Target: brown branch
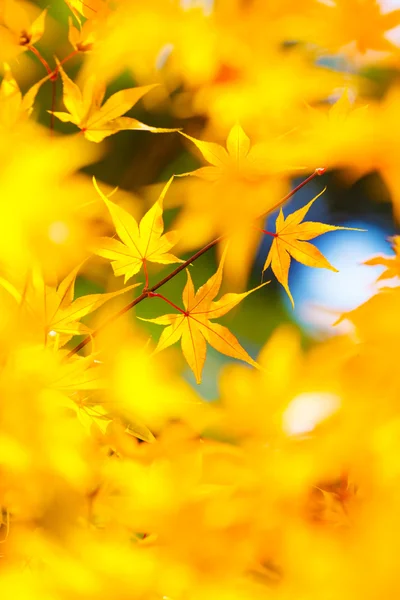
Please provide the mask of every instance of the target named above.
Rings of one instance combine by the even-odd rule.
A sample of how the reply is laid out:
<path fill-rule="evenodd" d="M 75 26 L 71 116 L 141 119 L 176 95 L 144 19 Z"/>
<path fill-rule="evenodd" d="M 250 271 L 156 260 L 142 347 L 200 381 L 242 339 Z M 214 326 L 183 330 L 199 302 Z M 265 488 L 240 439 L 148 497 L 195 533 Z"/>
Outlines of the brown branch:
<path fill-rule="evenodd" d="M 56 89 L 59 70 L 60 66 L 78 54 L 80 52 L 76 50 L 68 55 L 52 70 L 50 66 L 46 60 L 37 49 L 34 45 L 29 45 L 28 48 L 39 60 L 45 68 L 48 74 L 50 80 L 52 84 L 52 92 L 50 126 L 50 131 L 52 136 L 54 132 L 54 126 L 55 120 L 54 116 L 56 97 Z"/>
<path fill-rule="evenodd" d="M 183 270 L 219 243 L 224 240 L 226 236 L 220 236 L 209 243 L 172 271 L 172 272 L 150 288 L 146 289 L 136 298 L 113 315 L 82 341 L 66 355 L 66 359 L 70 358 L 82 349 L 106 327 L 122 316 L 146 298 L 150 297 L 153 293 L 172 279 Z M 297 186 L 264 214 L 259 216 L 265 216 L 290 199 L 293 195 L 316 177 L 325 173 L 325 169 L 319 167 L 307 178 Z"/>
<path fill-rule="evenodd" d="M 269 214 L 278 208 L 291 198 L 301 189 L 314 179 L 315 177 L 323 175 L 327 170 L 324 168 L 316 168 L 314 172 L 286 195 L 281 199 L 273 206 L 260 216 L 265 216 Z"/>

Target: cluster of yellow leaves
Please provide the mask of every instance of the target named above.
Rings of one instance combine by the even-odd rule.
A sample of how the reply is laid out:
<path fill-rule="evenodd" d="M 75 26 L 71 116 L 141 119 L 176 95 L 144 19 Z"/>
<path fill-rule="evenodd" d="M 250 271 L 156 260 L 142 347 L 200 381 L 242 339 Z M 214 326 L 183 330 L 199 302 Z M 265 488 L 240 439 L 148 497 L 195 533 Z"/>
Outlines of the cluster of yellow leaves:
<path fill-rule="evenodd" d="M 223 354 L 243 360 L 257 367 L 254 361 L 241 346 L 233 334 L 225 327 L 209 320 L 223 316 L 259 287 L 241 294 L 227 293 L 219 301 L 213 301 L 220 289 L 227 250 L 223 254 L 217 272 L 195 293 L 193 282 L 189 270 L 187 270 L 187 282 L 182 295 L 184 309 L 177 307 L 163 296 L 148 289 L 148 262 L 169 264 L 183 261 L 168 252 L 177 240 L 176 232 L 163 233 L 164 227 L 162 215 L 163 200 L 172 182 L 172 177 L 164 187 L 159 199 L 143 217 L 139 226 L 134 218 L 121 207 L 109 200 L 100 190 L 95 179 L 94 184 L 97 191 L 107 205 L 120 240 L 108 237 L 100 239 L 95 249 L 96 254 L 110 260 L 115 276 L 123 275 L 125 283 L 143 268 L 146 279 L 143 294 L 152 297 L 160 297 L 178 310 L 178 314 L 170 314 L 148 321 L 167 326 L 160 338 L 156 351 L 162 350 L 174 344 L 181 339 L 183 353 L 198 382 L 201 383 L 201 375 L 206 357 L 206 341 Z M 315 246 L 306 241 L 328 232 L 347 228 L 333 226 L 312 222 L 301 222 L 318 196 L 303 208 L 293 213 L 285 221 L 281 210 L 277 220 L 277 233 L 261 231 L 274 237 L 263 271 L 271 264 L 273 272 L 286 291 L 294 308 L 294 302 L 289 288 L 288 281 L 291 257 L 310 267 L 336 270 Z M 233 145 L 232 135 L 227 142 L 238 166 L 246 154 L 246 147 L 242 143 L 246 138 L 238 125 L 235 139 L 237 146 Z M 218 146 L 209 143 L 204 151 L 215 164 L 219 159 L 227 161 L 228 154 Z M 219 167 L 215 166 L 197 170 L 194 175 L 201 173 L 213 177 Z M 234 234 L 231 241 L 236 242 Z"/>
<path fill-rule="evenodd" d="M 351 332 L 303 351 L 299 334 L 293 327 L 278 327 L 254 358 L 221 319 L 254 292 L 263 295 L 263 285 L 243 291 L 262 235 L 270 236 L 272 248 L 263 260 L 290 297 L 289 272 L 292 258 L 308 266 L 336 270 L 310 241 L 322 234 L 347 228 L 303 220 L 317 197 L 290 214 L 280 211 L 274 232 L 264 229 L 265 216 L 281 205 L 293 176 L 323 167 L 344 169 L 353 178 L 375 170 L 383 177 L 399 215 L 399 92 L 393 85 L 381 101 L 366 101 L 369 91 L 347 67 L 398 65 L 399 51 L 388 35 L 400 22 L 398 10 L 385 10 L 377 0 L 281 0 L 217 0 L 65 0 L 65 24 L 55 23 L 53 5 L 43 11 L 21 0 L 0 0 L 0 60 L 4 62 L 0 87 L 0 588 L 2 595 L 30 600 L 97 600 L 112 598 L 135 600 L 238 600 L 396 597 L 400 590 L 398 567 L 400 436 L 398 353 L 400 334 L 400 238 L 392 237 L 393 255 L 373 257 L 358 268 L 383 267 L 374 297 L 337 319 L 348 322 Z M 81 172 L 107 152 L 106 138 L 124 130 L 162 133 L 182 143 L 182 150 L 198 151 L 199 167 L 169 179 L 150 208 L 140 206 L 142 219 L 133 218 L 133 195 L 120 195 Z M 177 343 L 198 384 L 202 379 L 208 345 L 234 360 L 221 370 L 215 402 L 207 403 L 181 374 L 182 354 L 171 346 Z M 155 128 L 126 114 L 142 99 L 148 109 L 159 103 L 180 126 L 172 129 Z M 218 268 L 198 289 L 194 283 L 201 247 L 219 246 Z M 121 89 L 107 98 L 107 84 L 128 67 L 139 86 Z M 171 301 L 162 286 L 185 269 L 181 306 Z M 160 312 L 132 322 L 124 313 L 141 301 Z M 81 294 L 76 282 L 82 274 L 107 291 Z M 343 73 L 326 67 L 321 60 L 337 52 L 347 65 Z M 165 326 L 157 342 L 147 337 L 142 321 Z M 164 206 L 181 205 L 173 226 L 164 226 Z M 114 275 L 135 282 L 123 288 L 100 257 L 110 262 Z M 66 136 L 58 121 L 74 125 L 79 133 Z M 201 115 L 207 125 L 198 132 L 191 117 Z M 226 291 L 217 299 L 224 284 L 243 286 L 240 292 Z M 44 106 L 39 97 L 47 90 L 56 100 Z M 181 250 L 198 250 L 191 260 L 183 261 Z M 45 113 L 51 132 L 35 123 Z M 152 281 L 160 265 L 166 268 L 165 278 Z M 69 60 L 82 65 L 77 78 Z"/>

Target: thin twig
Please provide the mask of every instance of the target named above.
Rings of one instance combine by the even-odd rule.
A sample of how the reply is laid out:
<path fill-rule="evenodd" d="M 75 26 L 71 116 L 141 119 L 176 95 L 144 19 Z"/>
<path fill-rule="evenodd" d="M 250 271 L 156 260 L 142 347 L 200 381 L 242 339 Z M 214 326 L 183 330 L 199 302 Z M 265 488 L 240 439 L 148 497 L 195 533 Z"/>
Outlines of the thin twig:
<path fill-rule="evenodd" d="M 49 76 L 49 80 L 51 81 L 52 85 L 51 117 L 50 127 L 50 131 L 53 136 L 54 130 L 54 114 L 56 98 L 56 88 L 59 70 L 61 65 L 62 65 L 78 54 L 80 53 L 77 49 L 68 55 L 52 70 L 50 66 L 46 60 L 34 45 L 29 45 L 28 48 L 39 60 L 45 68 Z"/>
<path fill-rule="evenodd" d="M 147 262 L 146 258 L 143 258 L 143 269 L 145 277 L 145 285 L 143 291 L 143 292 L 148 290 L 149 286 L 149 279 L 147 266 Z"/>
<path fill-rule="evenodd" d="M 155 297 L 159 298 L 166 302 L 167 303 L 172 307 L 185 316 L 189 316 L 189 313 L 186 311 L 177 306 L 177 305 L 161 294 L 152 292 L 148 292 L 147 294 L 149 298 Z"/>
<path fill-rule="evenodd" d="M 42 64 L 46 70 L 49 76 L 53 75 L 52 74 L 52 70 L 47 61 L 35 47 L 29 44 L 28 48 L 39 60 Z"/>
<path fill-rule="evenodd" d="M 315 177 L 323 175 L 327 170 L 324 168 L 317 168 L 313 173 L 294 188 L 285 196 L 281 199 L 264 213 L 259 216 L 265 216 L 271 213 L 275 210 L 281 206 L 291 198 L 301 189 L 313 180 Z"/>

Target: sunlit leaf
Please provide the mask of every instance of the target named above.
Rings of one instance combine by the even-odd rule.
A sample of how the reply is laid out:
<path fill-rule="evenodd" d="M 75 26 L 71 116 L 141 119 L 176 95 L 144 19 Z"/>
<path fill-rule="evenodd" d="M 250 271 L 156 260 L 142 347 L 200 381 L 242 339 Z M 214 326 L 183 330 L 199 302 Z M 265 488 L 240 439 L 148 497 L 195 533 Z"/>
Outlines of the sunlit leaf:
<path fill-rule="evenodd" d="M 169 314 L 153 319 L 144 319 L 157 324 L 168 325 L 163 331 L 155 351 L 163 350 L 181 339 L 182 352 L 187 362 L 195 375 L 197 383 L 201 383 L 201 376 L 206 356 L 206 341 L 218 351 L 228 356 L 244 361 L 253 366 L 259 366 L 242 347 L 234 335 L 225 327 L 210 320 L 224 315 L 250 294 L 264 285 L 259 286 L 247 292 L 239 294 L 230 293 L 225 295 L 218 301 L 213 301 L 219 291 L 222 281 L 222 275 L 226 251 L 216 272 L 195 294 L 191 275 L 187 269 L 187 282 L 182 295 L 183 302 L 185 309 L 177 314 Z"/>
<path fill-rule="evenodd" d="M 108 199 L 99 188 L 95 179 L 93 179 L 94 185 L 109 210 L 120 240 L 112 238 L 102 238 L 95 249 L 95 253 L 110 260 L 116 276 L 124 275 L 125 282 L 138 272 L 146 262 L 151 262 L 163 264 L 169 264 L 183 262 L 168 251 L 178 242 L 177 232 L 172 231 L 164 234 L 163 213 L 163 200 L 172 182 L 172 177 L 166 184 L 157 201 L 142 218 L 139 225 L 133 217 L 119 206 Z"/>
<path fill-rule="evenodd" d="M 52 113 L 63 122 L 71 122 L 81 129 L 87 139 L 97 143 L 109 136 L 122 130 L 146 130 L 154 133 L 176 131 L 175 129 L 163 129 L 150 126 L 130 117 L 121 117 L 127 112 L 146 94 L 154 88 L 156 84 L 122 90 L 114 94 L 101 106 L 104 95 L 105 88 L 96 81 L 94 77 L 89 77 L 82 90 L 69 78 L 60 64 L 58 68 L 63 82 L 63 101 L 69 113 L 57 112 Z M 99 87 L 103 90 L 101 94 L 98 93 Z"/>
<path fill-rule="evenodd" d="M 276 233 L 269 233 L 273 238 L 271 247 L 263 268 L 263 273 L 270 265 L 276 277 L 287 293 L 294 308 L 294 301 L 289 288 L 288 279 L 289 271 L 292 258 L 307 266 L 315 268 L 325 268 L 337 272 L 337 271 L 313 244 L 307 242 L 325 233 L 338 230 L 366 231 L 360 229 L 327 225 L 316 222 L 302 222 L 314 202 L 322 194 L 319 194 L 305 206 L 285 218 L 281 209 L 276 221 Z"/>

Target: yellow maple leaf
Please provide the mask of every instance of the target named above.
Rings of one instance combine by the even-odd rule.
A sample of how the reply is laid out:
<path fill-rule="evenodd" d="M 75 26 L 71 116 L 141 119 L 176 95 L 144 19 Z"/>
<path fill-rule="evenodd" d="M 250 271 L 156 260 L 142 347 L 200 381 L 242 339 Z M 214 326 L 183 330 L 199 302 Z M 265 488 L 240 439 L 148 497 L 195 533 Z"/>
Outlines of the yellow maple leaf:
<path fill-rule="evenodd" d="M 100 362 L 96 360 L 93 354 L 84 357 L 77 355 L 67 358 L 67 350 L 60 350 L 58 354 L 60 361 L 57 368 L 53 372 L 49 371 L 49 379 L 48 386 L 68 395 L 78 391 L 94 391 L 104 389 L 106 384 Z"/>
<path fill-rule="evenodd" d="M 82 136 L 69 136 L 57 139 L 47 133 L 46 129 L 35 124 L 32 119 L 26 119 L 16 127 L 2 129 L 0 137 L 1 173 L 0 184 L 2 198 L 18 198 L 18 202 L 5 202 L 3 206 L 2 231 L 0 242 L 4 266 L 15 277 L 24 273 L 34 260 L 39 262 L 43 268 L 58 272 L 67 272 L 86 257 L 94 237 L 93 214 L 98 208 L 95 203 L 93 208 L 88 194 L 95 195 L 91 182 L 77 170 L 99 155 L 99 146 L 87 143 Z"/>
<path fill-rule="evenodd" d="M 383 266 L 387 268 L 382 272 L 377 281 L 394 278 L 395 277 L 400 277 L 400 236 L 398 235 L 391 238 L 393 249 L 395 251 L 395 255 L 389 256 L 380 256 L 374 257 L 364 262 L 365 265 L 376 266 Z"/>
<path fill-rule="evenodd" d="M 97 399 L 95 393 L 99 390 L 105 389 L 106 385 L 100 364 L 90 355 L 83 357 L 76 355 L 66 359 L 65 351 L 61 350 L 58 355 L 60 359 L 49 372 L 47 386 L 58 393 L 59 404 L 72 411 L 89 434 L 93 425 L 98 425 L 103 434 L 111 417 L 106 418 L 106 412 Z"/>
<path fill-rule="evenodd" d="M 374 112 L 368 105 L 360 103 L 352 98 L 352 90 L 346 87 L 335 102 L 331 105 L 308 106 L 297 142 L 294 149 L 295 156 L 301 157 L 302 162 L 312 169 L 315 164 L 322 164 L 327 168 L 353 168 L 355 164 L 358 171 L 365 161 L 370 165 L 371 147 L 375 138 L 374 125 Z"/>
<path fill-rule="evenodd" d="M 4 66 L 4 76 L 0 86 L 0 125 L 5 128 L 10 129 L 18 123 L 28 118 L 31 114 L 33 109 L 33 105 L 37 94 L 41 86 L 50 76 L 46 76 L 36 83 L 22 96 L 19 86 L 14 77 L 7 62 Z"/>
<path fill-rule="evenodd" d="M 131 68 L 135 81 L 144 82 L 154 81 L 158 76 L 157 61 L 167 45 L 176 43 L 177 35 L 176 31 L 180 24 L 180 19 L 183 12 L 179 2 L 166 2 L 162 0 L 151 0 L 147 2 L 118 2 L 117 10 L 113 10 L 111 17 L 102 29 L 101 42 L 97 52 L 92 54 L 83 68 L 85 73 L 96 73 L 109 80 L 113 79 L 125 67 Z M 88 18 L 94 19 L 93 11 L 85 11 Z M 83 0 L 88 6 L 93 7 L 91 0 Z"/>
<path fill-rule="evenodd" d="M 164 227 L 163 220 L 163 201 L 174 177 L 171 177 L 163 189 L 158 199 L 152 207 L 142 218 L 139 225 L 133 216 L 107 198 L 99 188 L 95 179 L 93 177 L 94 186 L 109 210 L 120 240 L 105 237 L 100 239 L 94 253 L 112 261 L 111 265 L 116 276 L 125 275 L 124 282 L 128 281 L 131 277 L 139 272 L 143 264 L 145 270 L 147 261 L 162 264 L 170 264 L 184 262 L 168 251 L 178 242 L 178 233 L 174 231 L 163 234 Z"/>
<path fill-rule="evenodd" d="M 38 328 L 43 333 L 46 343 L 53 340 L 58 347 L 64 346 L 74 335 L 91 334 L 91 329 L 79 320 L 88 315 L 109 300 L 141 284 L 136 284 L 111 293 L 85 295 L 74 300 L 74 293 L 75 281 L 79 268 L 78 266 L 60 282 L 58 286 L 47 285 L 38 269 L 33 269 L 31 275 L 22 287 L 22 291 L 4 279 L 0 279 L 0 284 L 13 296 L 21 307 L 26 311 L 27 321 L 31 327 Z"/>
<path fill-rule="evenodd" d="M 400 24 L 400 10 L 385 11 L 381 4 L 378 0 L 335 0 L 331 2 L 321 2 L 316 4 L 313 25 L 313 32 L 310 28 L 310 33 L 313 39 L 322 46 L 337 50 L 353 43 L 359 52 L 364 53 L 369 50 L 382 51 L 393 51 L 396 47 L 386 36 L 387 32 L 393 29 Z"/>
<path fill-rule="evenodd" d="M 30 6 L 14 0 L 3 0 L 0 7 L 0 55 L 2 59 L 8 60 L 14 57 L 20 53 L 30 49 L 33 45 L 39 41 L 43 35 L 45 27 L 45 20 L 47 13 L 47 9 L 43 10 L 35 19 L 31 18 L 30 10 Z"/>
<path fill-rule="evenodd" d="M 371 113 L 373 127 L 366 142 L 367 152 L 365 156 L 361 152 L 361 162 L 358 155 L 352 166 L 354 177 L 360 177 L 373 170 L 378 171 L 389 191 L 397 220 L 400 214 L 399 173 L 397 158 L 399 150 L 400 124 L 398 111 L 400 100 L 400 86 L 394 82 L 380 103 L 371 104 Z"/>
<path fill-rule="evenodd" d="M 206 342 L 223 354 L 246 362 L 253 366 L 258 367 L 258 365 L 241 346 L 236 338 L 226 327 L 210 321 L 226 314 L 240 302 L 251 293 L 262 287 L 265 283 L 245 293 L 228 293 L 222 296 L 218 301 L 213 301 L 220 289 L 226 251 L 225 251 L 217 271 L 196 293 L 189 271 L 187 269 L 187 282 L 182 295 L 184 310 L 177 308 L 180 312 L 176 314 L 169 314 L 153 319 L 141 319 L 154 323 L 167 326 L 162 333 L 155 351 L 158 352 L 172 345 L 181 339 L 182 352 L 187 362 L 195 375 L 197 383 L 201 383 L 201 376 L 206 356 Z M 156 297 L 161 295 L 152 293 L 150 297 Z"/>
<path fill-rule="evenodd" d="M 77 52 L 87 52 L 93 49 L 93 46 L 97 40 L 97 33 L 96 22 L 88 20 L 82 25 L 79 24 L 79 28 L 75 27 L 71 18 L 69 18 L 69 22 L 68 39 L 70 43 Z"/>
<path fill-rule="evenodd" d="M 263 268 L 263 272 L 271 265 L 272 271 L 287 293 L 294 308 L 294 301 L 289 288 L 288 281 L 289 270 L 292 257 L 302 264 L 315 268 L 325 268 L 337 272 L 336 268 L 331 265 L 318 249 L 307 241 L 331 231 L 344 230 L 365 231 L 360 229 L 344 227 L 333 226 L 316 222 L 302 222 L 314 202 L 326 190 L 322 191 L 305 206 L 291 214 L 285 219 L 281 208 L 276 221 L 276 233 L 263 232 L 273 237 L 273 241 Z"/>
<path fill-rule="evenodd" d="M 81 16 L 89 20 L 90 19 L 99 18 L 100 15 L 107 14 L 108 11 L 106 2 L 103 0 L 65 0 L 65 2 L 79 23 L 81 23 Z"/>
<path fill-rule="evenodd" d="M 74 355 L 68 358 L 65 350 L 60 350 L 55 358 L 59 358 L 59 361 L 54 363 L 53 369 L 48 369 L 47 386 L 58 393 L 59 404 L 73 411 L 88 434 L 99 432 L 104 435 L 111 422 L 123 423 L 123 429 L 131 435 L 150 443 L 154 441 L 154 436 L 146 425 L 139 418 L 125 414 L 122 406 L 117 403 L 104 402 L 98 393 L 104 391 L 108 386 L 103 367 L 103 363 L 95 359 L 95 355 L 91 354 L 85 357 Z"/>
<path fill-rule="evenodd" d="M 204 158 L 211 166 L 202 167 L 188 174 L 194 175 L 209 181 L 215 181 L 226 175 L 239 176 L 251 182 L 266 176 L 267 170 L 265 162 L 267 146 L 263 143 L 259 143 L 251 146 L 250 140 L 238 122 L 231 128 L 226 141 L 226 149 L 221 145 L 216 143 L 199 140 L 181 131 L 179 133 L 195 144 L 202 154 Z M 268 170 L 272 169 L 270 164 Z"/>
<path fill-rule="evenodd" d="M 400 287 L 388 288 L 385 287 L 361 305 L 352 310 L 342 314 L 335 324 L 338 324 L 347 319 L 354 325 L 359 340 L 363 342 L 371 342 L 371 349 L 375 348 L 378 342 L 387 342 L 392 339 L 395 342 L 394 347 L 396 347 L 395 356 L 397 361 L 397 347 L 400 334 L 400 321 L 398 317 L 400 302 Z"/>
<path fill-rule="evenodd" d="M 61 74 L 63 85 L 63 102 L 69 112 L 48 111 L 64 122 L 70 122 L 79 127 L 89 141 L 99 143 L 106 137 L 123 130 L 143 130 L 155 133 L 176 131 L 176 129 L 166 129 L 149 126 L 133 118 L 121 116 L 134 106 L 140 99 L 158 84 L 154 84 L 122 90 L 113 95 L 101 106 L 105 93 L 105 85 L 96 80 L 95 76 L 90 76 L 85 83 L 82 91 L 68 76 L 58 62 L 58 69 Z"/>

